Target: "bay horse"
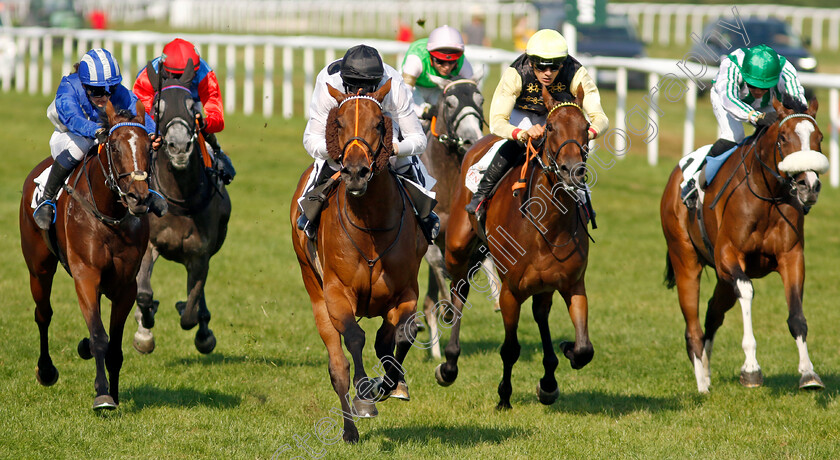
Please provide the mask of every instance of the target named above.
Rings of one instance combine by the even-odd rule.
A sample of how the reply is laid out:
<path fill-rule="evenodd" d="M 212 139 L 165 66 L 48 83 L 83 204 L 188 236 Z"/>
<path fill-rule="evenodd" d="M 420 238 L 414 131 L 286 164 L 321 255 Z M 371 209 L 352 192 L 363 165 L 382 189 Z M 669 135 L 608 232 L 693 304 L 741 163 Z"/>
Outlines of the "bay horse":
<path fill-rule="evenodd" d="M 554 291 L 559 291 L 567 306 L 575 331 L 575 342 L 562 342 L 560 348 L 574 369 L 580 369 L 591 361 L 595 351 L 588 337 L 588 306 L 584 278 L 587 266 L 589 245 L 584 203 L 578 197 L 577 189 L 584 187 L 589 125 L 581 108 L 584 92 L 579 86 L 574 97 L 567 93 L 558 102 L 543 88 L 542 98 L 548 111 L 545 124 L 546 136 L 541 149 L 527 164 L 530 174 L 527 187 L 515 196 L 510 191 L 521 177 L 517 169 L 503 178 L 486 211 L 486 242 L 502 281 L 499 299 L 506 336 L 501 348 L 503 375 L 498 388 L 500 399 L 496 409 L 510 409 L 512 367 L 521 353 L 517 333 L 521 304 L 530 296 L 543 347 L 545 375 L 537 384 L 538 400 L 545 405 L 551 404 L 560 396 L 554 373 L 559 361 L 553 349 L 548 320 Z M 445 351 L 446 361 L 434 370 L 438 384 L 449 386 L 458 376 L 457 362 L 460 352 L 459 334 L 463 311 L 473 278 L 481 265 L 469 266 L 475 259 L 475 251 L 485 247 L 479 245 L 475 218 L 463 210 L 473 194 L 463 185 L 468 167 L 478 161 L 500 137 L 491 135 L 483 138 L 466 155 L 461 171 L 458 188 L 453 199 L 446 243 L 446 266 L 452 276 L 451 289 L 455 322 Z"/>
<path fill-rule="evenodd" d="M 440 297 L 446 302 L 451 302 L 448 289 L 440 289 L 447 284 L 446 278 L 445 263 L 443 258 L 446 230 L 449 219 L 450 206 L 459 175 L 461 165 L 464 155 L 483 135 L 482 128 L 486 124 L 483 114 L 483 105 L 484 99 L 476 83 L 477 78 L 450 80 L 435 77 L 431 78 L 441 87 L 441 96 L 431 110 L 433 114 L 427 139 L 427 147 L 421 158 L 424 165 L 437 182 L 432 189 L 436 194 L 437 204 L 435 209 L 440 219 L 440 231 L 435 245 L 430 245 L 425 257 L 430 269 L 427 291 L 424 303 L 424 316 L 429 326 L 431 354 L 436 359 L 441 357 L 438 342 L 440 334 L 437 321 L 437 313 L 434 308 Z M 488 274 L 495 271 L 489 258 L 486 258 Z"/>
<path fill-rule="evenodd" d="M 156 346 L 152 331 L 159 302 L 154 299 L 151 278 L 155 262 L 159 256 L 184 265 L 187 271 L 187 300 L 175 303 L 180 316 L 180 325 L 185 331 L 199 325 L 194 339 L 195 349 L 204 354 L 211 353 L 216 344 L 216 338 L 208 326 L 211 316 L 206 303 L 204 290 L 209 270 L 209 259 L 219 251 L 225 241 L 231 210 L 231 201 L 224 185 L 208 174 L 211 162 L 196 122 L 197 110 L 188 86 L 194 75 L 194 68 L 190 61 L 181 77 L 162 79 L 151 63 L 146 66 L 155 94 L 154 111 L 163 140 L 162 149 L 152 153 L 152 177 L 155 187 L 167 201 L 169 212 L 162 217 L 150 216 L 150 238 L 137 278 L 138 288 L 136 318 L 138 328 L 134 336 L 134 348 L 141 353 L 151 353 Z"/>
<path fill-rule="evenodd" d="M 782 278 L 789 312 L 788 326 L 799 351 L 800 388 L 824 388 L 810 361 L 806 345 L 807 327 L 802 305 L 804 285 L 804 211 L 817 202 L 820 189 L 818 174 L 827 171 L 828 162 L 819 149 L 823 136 L 815 119 L 818 103 L 813 99 L 807 107 L 787 96 L 784 104 L 774 99 L 773 106 L 779 117 L 778 121 L 737 149 L 721 168 L 716 179 L 705 190 L 705 202 L 698 202 L 699 210 L 690 211 L 680 200 L 681 169 L 677 167 L 671 174 L 662 196 L 660 208 L 662 226 L 668 248 L 666 259 L 666 285 L 670 288 L 677 287 L 680 305 L 686 324 L 685 336 L 687 353 L 694 370 L 698 391 L 708 394 L 710 385 L 710 363 L 715 334 L 722 323 L 726 312 L 739 300 L 741 306 L 744 329 L 742 345 L 746 358 L 741 370 L 740 383 L 748 387 L 760 386 L 763 382 L 761 369 L 756 359 L 756 345 L 752 325 L 752 302 L 754 290 L 751 279 L 763 277 L 776 270 Z M 698 304 L 701 274 L 704 266 L 714 267 L 717 278 L 714 292 L 708 303 L 704 332 L 700 325 Z"/>
<path fill-rule="evenodd" d="M 377 416 L 375 402 L 389 396 L 409 399 L 402 364 L 416 334 L 416 324 L 413 319 L 419 293 L 417 277 L 421 261 L 428 245 L 414 218 L 410 202 L 394 174 L 387 167 L 392 151 L 392 120 L 383 114 L 381 103 L 392 87 L 389 79 L 380 89 L 368 95 L 349 95 L 328 86 L 329 93 L 339 104 L 329 112 L 326 128 L 327 149 L 331 158 L 341 165 L 338 185 L 325 203 L 315 244 L 297 229 L 296 222 L 300 212 L 297 204 L 312 166 L 301 176 L 291 207 L 292 242 L 301 268 L 303 280 L 311 301 L 317 329 L 328 350 L 331 382 L 340 400 L 344 418 L 343 439 L 347 442 L 358 442 L 359 436 L 354 419 Z M 384 378 L 368 379 L 362 361 L 365 333 L 356 321 L 362 317 L 383 317 L 383 322 L 376 335 L 375 351 L 384 372 Z M 349 363 L 341 349 L 342 336 L 353 361 L 355 395 L 352 410 L 349 401 Z"/>
<path fill-rule="evenodd" d="M 56 219 L 49 231 L 41 231 L 33 221 L 31 204 L 37 187 L 33 181 L 54 161 L 48 157 L 32 170 L 24 183 L 19 217 L 22 251 L 29 271 L 30 289 L 36 305 L 35 318 L 40 334 L 40 353 L 35 378 L 44 386 L 54 385 L 59 374 L 50 357 L 48 332 L 53 312 L 50 299 L 53 280 L 59 260 L 73 278 L 79 302 L 90 336 L 81 340 L 77 348 L 78 354 L 84 359 L 94 358 L 96 368 L 94 410 L 115 409 L 119 403 L 119 375 L 123 360 L 121 345 L 125 322 L 135 300 L 137 289 L 135 278 L 149 237 L 147 211 L 150 138 L 144 126 L 144 106 L 138 101 L 136 118 L 127 111 L 116 112 L 110 101 L 106 105 L 107 126 L 110 130 L 107 142 L 100 145 L 98 154 L 88 155 L 70 176 L 69 183 L 56 201 Z M 111 300 L 110 326 L 107 334 L 102 323 L 100 304 L 102 294 Z"/>

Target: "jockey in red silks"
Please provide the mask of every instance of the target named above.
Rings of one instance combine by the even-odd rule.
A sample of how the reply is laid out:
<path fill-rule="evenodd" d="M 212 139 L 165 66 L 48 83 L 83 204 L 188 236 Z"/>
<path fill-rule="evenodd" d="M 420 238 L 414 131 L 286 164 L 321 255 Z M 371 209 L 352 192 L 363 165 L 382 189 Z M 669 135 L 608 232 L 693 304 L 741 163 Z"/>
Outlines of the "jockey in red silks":
<path fill-rule="evenodd" d="M 204 115 L 199 118 L 200 127 L 203 135 L 213 149 L 216 156 L 219 160 L 219 175 L 226 185 L 233 180 L 236 172 L 229 157 L 221 149 L 214 133 L 221 132 L 224 128 L 224 110 L 219 85 L 215 73 L 205 60 L 201 59 L 195 45 L 188 41 L 178 38 L 164 46 L 162 55 L 151 61 L 151 65 L 158 71 L 163 79 L 170 78 L 179 78 L 183 73 L 189 60 L 194 64 L 195 74 L 189 88 L 197 106 L 197 113 L 201 114 L 202 106 Z M 138 74 L 132 91 L 144 104 L 148 112 L 152 115 L 152 110 L 155 92 L 150 81 L 146 66 Z"/>

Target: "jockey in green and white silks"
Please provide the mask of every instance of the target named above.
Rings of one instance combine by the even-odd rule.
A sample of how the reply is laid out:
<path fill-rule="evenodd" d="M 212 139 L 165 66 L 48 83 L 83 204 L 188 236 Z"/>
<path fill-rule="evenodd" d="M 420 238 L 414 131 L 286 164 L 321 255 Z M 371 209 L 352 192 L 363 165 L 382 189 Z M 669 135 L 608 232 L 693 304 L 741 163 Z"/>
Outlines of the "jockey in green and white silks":
<path fill-rule="evenodd" d="M 464 42 L 458 29 L 445 25 L 433 30 L 429 37 L 413 42 L 408 49 L 402 64 L 402 78 L 410 86 L 414 88 L 413 98 L 415 112 L 420 118 L 431 119 L 429 111 L 437 102 L 442 92 L 442 87 L 434 80 L 443 81 L 474 77 L 474 71 L 471 65 L 464 56 Z"/>
<path fill-rule="evenodd" d="M 754 125 L 770 124 L 777 119 L 772 104 L 773 97 L 781 101 L 782 95 L 786 93 L 807 105 L 803 89 L 793 65 L 767 45 L 759 45 L 752 48 L 738 49 L 723 59 L 710 94 L 713 110 L 718 122 L 720 139 L 712 148 L 708 156 L 717 156 L 733 147 L 745 137 L 743 123 L 748 122 Z"/>

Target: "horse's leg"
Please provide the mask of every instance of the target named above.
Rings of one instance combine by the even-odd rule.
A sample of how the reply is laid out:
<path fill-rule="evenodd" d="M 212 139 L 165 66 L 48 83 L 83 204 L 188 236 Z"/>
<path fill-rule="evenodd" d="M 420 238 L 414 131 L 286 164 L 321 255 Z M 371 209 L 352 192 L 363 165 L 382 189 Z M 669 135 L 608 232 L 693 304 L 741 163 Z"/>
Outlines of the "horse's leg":
<path fill-rule="evenodd" d="M 824 386 L 820 378 L 814 370 L 813 365 L 809 357 L 806 341 L 807 335 L 807 323 L 804 315 L 802 301 L 804 282 L 804 258 L 801 251 L 791 251 L 786 256 L 779 258 L 778 272 L 780 273 L 785 289 L 785 293 L 789 310 L 788 322 L 789 330 L 796 342 L 799 354 L 799 361 L 798 370 L 802 376 L 799 383 L 799 389 L 823 389 Z"/>
<path fill-rule="evenodd" d="M 718 279 L 714 292 L 708 303 L 705 324 L 704 346 L 703 351 L 703 357 L 700 363 L 704 378 L 702 383 L 707 390 L 710 385 L 710 364 L 714 340 L 717 331 L 722 324 L 725 315 L 734 305 L 738 297 L 731 284 Z M 699 387 L 700 381 L 697 382 Z"/>
<path fill-rule="evenodd" d="M 580 369 L 590 362 L 594 355 L 594 349 L 590 341 L 588 334 L 588 303 L 584 281 L 580 280 L 568 293 L 561 293 L 567 305 L 568 311 L 575 330 L 575 343 L 565 342 L 561 343 L 560 346 L 564 354 L 570 361 L 572 369 Z"/>
<path fill-rule="evenodd" d="M 136 302 L 137 306 L 134 317 L 138 325 L 138 328 L 134 335 L 133 345 L 136 350 L 143 354 L 151 353 L 155 347 L 155 342 L 151 329 L 154 325 L 155 314 L 158 307 L 158 301 L 154 300 L 151 280 L 154 264 L 159 255 L 157 249 L 150 241 L 142 259 L 140 268 L 136 277 L 136 281 L 138 289 Z"/>
<path fill-rule="evenodd" d="M 198 314 L 199 324 L 199 328 L 195 336 L 194 343 L 198 351 L 204 354 L 212 352 L 216 345 L 216 339 L 212 331 L 208 325 L 211 318 L 211 315 L 208 308 L 207 308 L 205 295 L 203 293 L 199 299 L 199 309 Z"/>
<path fill-rule="evenodd" d="M 120 371 L 123 361 L 123 354 L 121 346 L 124 331 L 125 323 L 133 305 L 136 297 L 136 284 L 124 285 L 120 291 L 119 297 L 112 302 L 109 330 L 110 336 L 105 363 L 108 370 L 110 385 L 109 393 L 113 399 L 115 404 L 119 405 L 119 377 Z"/>
<path fill-rule="evenodd" d="M 708 394 L 710 385 L 709 358 L 704 349 L 704 335 L 699 316 L 699 295 L 702 266 L 686 234 L 685 241 L 681 240 L 677 243 L 678 248 L 672 247 L 673 242 L 669 240 L 669 248 L 667 256 L 673 270 L 681 310 L 686 324 L 685 331 L 686 350 L 694 371 L 698 392 Z"/>
<path fill-rule="evenodd" d="M 391 309 L 377 333 L 375 347 L 379 363 L 374 368 L 375 373 L 383 376 L 382 391 L 377 393 L 388 394 L 394 398 L 409 401 L 410 397 L 407 384 L 405 380 L 405 371 L 402 364 L 416 336 L 416 323 L 411 320 L 417 302 L 416 298 L 403 301 L 395 308 Z M 393 352 L 396 345 L 396 353 Z"/>
<path fill-rule="evenodd" d="M 93 270 L 79 270 L 74 273 L 75 286 L 81 310 L 89 331 L 89 353 L 95 359 L 96 375 L 94 384 L 96 395 L 93 406 L 93 410 L 112 409 L 116 408 L 116 403 L 109 393 L 109 385 L 105 370 L 105 361 L 109 346 L 109 339 L 102 323 L 100 307 L 101 294 L 99 290 L 101 273 Z M 80 343 L 79 351 L 80 355 L 86 351 Z M 89 357 L 82 354 L 83 359 Z M 86 342 L 83 338 L 82 343 Z"/>
<path fill-rule="evenodd" d="M 484 271 L 488 278 L 491 291 L 494 297 L 494 311 L 499 312 L 501 308 L 499 300 L 499 294 L 501 287 L 493 261 L 491 257 L 485 257 L 482 263 Z"/>
<path fill-rule="evenodd" d="M 200 256 L 193 258 L 186 263 L 187 273 L 187 279 L 188 297 L 186 302 L 179 302 L 175 305 L 181 317 L 180 322 L 182 329 L 189 330 L 196 326 L 199 321 L 199 317 L 198 313 L 200 306 L 200 300 L 204 295 L 204 288 L 209 268 L 209 255 L 205 254 Z"/>
<path fill-rule="evenodd" d="M 430 267 L 430 275 L 428 281 L 428 286 L 427 295 L 424 302 L 424 315 L 429 328 L 430 345 L 432 357 L 437 360 L 441 358 L 439 343 L 440 337 L 440 331 L 437 319 L 437 309 L 436 307 L 441 296 L 448 302 L 452 302 L 448 290 L 441 288 L 447 285 L 444 274 L 445 270 L 442 252 L 437 245 L 430 245 L 425 257 Z"/>
<path fill-rule="evenodd" d="M 459 335 L 460 337 L 460 331 L 462 314 L 464 303 L 469 293 L 470 288 L 469 283 L 465 281 L 466 274 L 464 277 L 454 277 L 451 286 L 451 292 L 454 293 L 452 302 L 445 304 L 446 309 L 438 308 L 436 314 L 441 315 L 437 318 L 445 321 L 448 326 L 451 326 L 450 338 L 444 350 L 446 361 L 436 367 L 435 372 L 436 381 L 442 386 L 448 386 L 455 382 L 458 375 L 458 369 L 457 362 L 461 351 Z M 451 324 L 443 319 L 447 312 L 451 312 L 452 317 Z"/>
<path fill-rule="evenodd" d="M 500 354 L 503 362 L 503 374 L 502 379 L 498 387 L 498 392 L 500 400 L 497 406 L 497 410 L 507 409 L 511 409 L 510 398 L 512 391 L 511 379 L 513 366 L 520 356 L 521 347 L 518 341 L 517 332 L 521 308 L 521 304 L 508 289 L 504 288 L 500 294 L 500 304 L 502 308 L 501 312 L 505 331 L 505 338 L 500 350 Z"/>
<path fill-rule="evenodd" d="M 742 367 L 740 379 L 741 384 L 747 387 L 759 387 L 763 382 L 763 376 L 756 358 L 756 342 L 753 331 L 752 322 L 752 300 L 754 296 L 754 286 L 744 271 L 745 263 L 743 254 L 736 250 L 732 244 L 720 244 L 716 252 L 717 270 L 719 278 L 731 284 L 738 297 L 741 307 L 744 331 L 743 332 L 742 345 L 745 355 L 745 361 Z"/>
<path fill-rule="evenodd" d="M 39 383 L 45 386 L 52 386 L 58 379 L 59 374 L 50 357 L 48 332 L 53 312 L 50 300 L 51 289 L 58 259 L 53 258 L 45 261 L 37 275 L 30 274 L 30 289 L 36 305 L 35 312 L 35 320 L 39 328 L 40 342 L 40 354 L 36 370 L 36 378 Z"/>
<path fill-rule="evenodd" d="M 532 301 L 532 306 L 534 317 L 539 329 L 544 354 L 543 363 L 545 373 L 543 378 L 538 382 L 537 389 L 538 400 L 543 404 L 548 405 L 552 404 L 559 396 L 559 391 L 554 373 L 559 363 L 559 361 L 553 348 L 549 324 L 549 315 L 552 304 L 552 297 L 553 293 L 544 293 L 533 296 Z"/>

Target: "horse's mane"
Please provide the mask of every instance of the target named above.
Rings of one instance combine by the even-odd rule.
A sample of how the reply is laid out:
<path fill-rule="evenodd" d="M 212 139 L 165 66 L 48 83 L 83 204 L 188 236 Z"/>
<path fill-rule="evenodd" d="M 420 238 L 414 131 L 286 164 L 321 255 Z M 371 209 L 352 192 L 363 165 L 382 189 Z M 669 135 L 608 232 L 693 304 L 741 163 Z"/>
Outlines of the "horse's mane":
<path fill-rule="evenodd" d="M 338 114 L 338 106 L 330 110 L 325 127 L 325 134 L 327 153 L 333 160 L 337 161 L 341 158 L 343 145 L 340 145 L 338 136 L 339 130 L 339 125 L 337 120 Z M 392 119 L 383 115 L 384 129 L 383 148 L 373 161 L 374 163 L 373 167 L 375 172 L 383 170 L 387 167 L 389 158 L 393 153 L 393 142 Z"/>
<path fill-rule="evenodd" d="M 130 110 L 126 109 L 120 109 L 116 111 L 116 118 L 122 118 L 126 120 L 131 120 L 135 117 Z M 110 129 L 111 127 L 107 114 L 104 111 L 99 113 L 99 117 L 103 127 L 106 129 Z"/>
<path fill-rule="evenodd" d="M 796 113 L 805 113 L 807 110 L 807 106 L 799 99 L 794 97 L 787 93 L 784 93 L 781 101 L 784 107 L 788 109 L 792 110 Z"/>

